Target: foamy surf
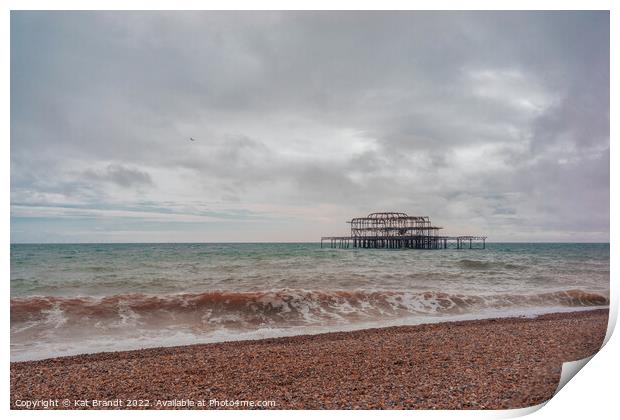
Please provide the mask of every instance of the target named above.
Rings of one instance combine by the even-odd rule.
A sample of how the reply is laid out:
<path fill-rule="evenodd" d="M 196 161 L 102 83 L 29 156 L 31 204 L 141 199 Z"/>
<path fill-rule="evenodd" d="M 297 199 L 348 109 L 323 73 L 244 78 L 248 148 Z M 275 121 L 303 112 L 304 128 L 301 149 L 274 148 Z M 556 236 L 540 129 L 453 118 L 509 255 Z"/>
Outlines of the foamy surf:
<path fill-rule="evenodd" d="M 297 334 L 335 331 L 403 324 L 411 324 L 491 317 L 527 315 L 570 310 L 581 310 L 607 306 L 610 298 L 601 294 L 575 289 L 532 294 L 504 294 L 482 295 L 451 294 L 434 291 L 421 292 L 346 290 L 299 290 L 283 289 L 260 292 L 213 291 L 202 293 L 159 295 L 127 294 L 96 298 L 92 297 L 41 297 L 15 298 L 11 300 L 12 352 L 14 360 L 74 354 L 96 350 L 123 350 L 145 347 L 272 337 Z"/>

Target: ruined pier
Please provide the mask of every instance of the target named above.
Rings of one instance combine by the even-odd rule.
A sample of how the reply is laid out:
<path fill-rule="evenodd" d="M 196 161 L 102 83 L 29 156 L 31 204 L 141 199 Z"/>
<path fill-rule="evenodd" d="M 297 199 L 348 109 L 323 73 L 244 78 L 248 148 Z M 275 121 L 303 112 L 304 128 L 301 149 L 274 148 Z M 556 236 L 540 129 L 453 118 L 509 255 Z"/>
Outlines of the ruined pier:
<path fill-rule="evenodd" d="M 326 241 L 331 248 L 375 248 L 404 249 L 463 249 L 486 248 L 486 236 L 463 235 L 459 236 L 446 236 L 438 234 L 442 227 L 432 226 L 429 216 L 409 216 L 405 213 L 395 212 L 382 212 L 380 213 L 372 213 L 365 217 L 354 218 L 349 222 L 351 231 L 350 236 L 329 236 L 321 238 L 321 249 Z"/>

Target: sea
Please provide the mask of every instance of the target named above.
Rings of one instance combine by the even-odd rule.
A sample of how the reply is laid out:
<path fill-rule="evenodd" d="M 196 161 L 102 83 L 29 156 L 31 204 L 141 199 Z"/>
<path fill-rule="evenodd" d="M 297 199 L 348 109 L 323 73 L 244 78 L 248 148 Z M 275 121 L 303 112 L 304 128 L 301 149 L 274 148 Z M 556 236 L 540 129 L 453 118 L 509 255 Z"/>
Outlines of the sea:
<path fill-rule="evenodd" d="M 609 306 L 610 261 L 609 244 L 547 243 L 487 243 L 486 249 L 399 250 L 395 249 L 322 249 L 318 243 L 206 243 L 176 244 L 11 244 L 10 348 L 12 361 L 32 360 L 86 353 L 275 337 L 398 325 L 408 325 L 457 320 L 520 316 L 532 317 L 539 314 L 604 308 Z"/>

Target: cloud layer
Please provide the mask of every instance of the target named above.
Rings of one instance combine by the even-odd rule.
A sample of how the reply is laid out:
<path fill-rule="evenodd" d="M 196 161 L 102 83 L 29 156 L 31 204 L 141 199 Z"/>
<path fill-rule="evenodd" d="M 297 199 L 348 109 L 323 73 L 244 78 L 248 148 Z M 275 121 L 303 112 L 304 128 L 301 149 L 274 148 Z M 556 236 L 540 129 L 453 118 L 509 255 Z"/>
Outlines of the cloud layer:
<path fill-rule="evenodd" d="M 450 233 L 484 233 L 497 241 L 607 241 L 609 237 L 609 14 L 602 12 L 13 12 L 11 19 L 11 169 L 12 237 L 13 242 L 116 241 L 316 241 L 321 235 L 345 233 L 347 219 L 380 210 L 404 211 L 413 215 L 428 215 Z"/>

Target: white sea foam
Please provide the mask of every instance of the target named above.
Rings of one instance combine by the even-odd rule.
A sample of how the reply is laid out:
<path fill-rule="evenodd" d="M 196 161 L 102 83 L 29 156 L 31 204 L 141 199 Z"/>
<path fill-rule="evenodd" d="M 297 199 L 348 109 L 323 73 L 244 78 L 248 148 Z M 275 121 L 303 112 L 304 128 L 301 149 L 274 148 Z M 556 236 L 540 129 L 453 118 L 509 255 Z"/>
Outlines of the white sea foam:
<path fill-rule="evenodd" d="M 464 314 L 441 317 L 411 317 L 391 320 L 371 321 L 349 324 L 281 328 L 265 326 L 245 331 L 221 328 L 208 333 L 198 333 L 187 330 L 165 329 L 154 331 L 137 330 L 134 335 L 114 336 L 92 335 L 78 341 L 51 341 L 43 343 L 11 343 L 11 361 L 38 360 L 53 357 L 66 356 L 107 351 L 124 351 L 155 347 L 166 347 L 186 345 L 285 337 L 306 334 L 318 334 L 332 332 L 352 331 L 370 328 L 378 328 L 396 326 L 416 325 L 497 318 L 520 317 L 532 318 L 549 313 L 560 313 L 592 310 L 593 308 L 548 307 L 546 308 L 513 308 L 509 310 L 487 310 L 474 314 Z"/>

